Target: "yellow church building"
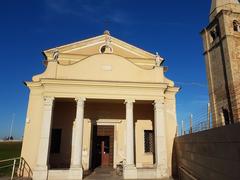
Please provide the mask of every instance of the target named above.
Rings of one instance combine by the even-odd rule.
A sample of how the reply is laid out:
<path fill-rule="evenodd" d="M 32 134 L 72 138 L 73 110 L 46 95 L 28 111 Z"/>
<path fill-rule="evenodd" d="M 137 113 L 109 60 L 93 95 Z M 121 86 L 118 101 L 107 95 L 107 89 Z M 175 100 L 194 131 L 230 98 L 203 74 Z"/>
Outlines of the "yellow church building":
<path fill-rule="evenodd" d="M 174 82 L 164 76 L 166 69 L 162 66 L 163 60 L 160 56 L 145 51 L 111 36 L 108 30 L 102 35 L 44 51 L 46 70 L 41 74 L 33 76 L 32 81 L 24 83 L 30 90 L 28 108 L 21 156 L 26 160 L 33 172 L 33 180 L 70 179 L 81 180 L 85 171 L 93 170 L 97 167 L 106 166 L 114 168 L 123 160 L 123 179 L 147 179 L 171 177 L 172 155 L 173 142 L 176 132 L 176 102 L 175 95 L 180 89 L 174 86 Z"/>

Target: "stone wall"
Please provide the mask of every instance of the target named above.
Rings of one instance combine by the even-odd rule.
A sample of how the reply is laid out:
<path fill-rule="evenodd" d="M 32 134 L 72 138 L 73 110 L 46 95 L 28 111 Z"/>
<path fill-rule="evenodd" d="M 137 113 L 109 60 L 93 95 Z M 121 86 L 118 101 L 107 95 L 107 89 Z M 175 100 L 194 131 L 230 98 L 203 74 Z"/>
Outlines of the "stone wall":
<path fill-rule="evenodd" d="M 179 179 L 188 179 L 217 180 L 235 180 L 240 179 L 240 124 L 235 124 L 226 126 L 209 130 L 196 133 L 175 138 L 175 141 L 173 151 L 173 176 L 177 177 L 179 174 Z"/>

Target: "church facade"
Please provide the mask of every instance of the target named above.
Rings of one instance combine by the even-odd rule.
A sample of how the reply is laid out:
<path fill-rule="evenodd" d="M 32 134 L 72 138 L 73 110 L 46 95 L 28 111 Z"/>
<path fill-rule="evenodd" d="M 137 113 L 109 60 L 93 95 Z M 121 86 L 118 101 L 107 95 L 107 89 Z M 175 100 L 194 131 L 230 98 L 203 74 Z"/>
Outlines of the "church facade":
<path fill-rule="evenodd" d="M 83 179 L 85 172 L 93 170 L 98 167 L 110 167 L 115 168 L 122 160 L 124 165 L 123 174 L 124 179 L 145 179 L 171 177 L 172 155 L 173 142 L 176 132 L 176 104 L 175 95 L 179 90 L 172 81 L 163 76 L 166 69 L 162 64 L 163 60 L 160 56 L 145 51 L 111 36 L 106 30 L 103 35 L 44 51 L 46 70 L 41 74 L 32 77 L 32 81 L 24 83 L 30 90 L 29 101 L 21 156 L 25 159 L 33 171 L 33 179 Z"/>
<path fill-rule="evenodd" d="M 208 26 L 201 32 L 203 38 L 204 46 L 204 53 L 205 59 L 208 78 L 209 90 L 209 94 L 212 114 L 213 122 L 213 127 L 221 126 L 225 124 L 231 124 L 236 123 L 240 121 L 240 50 L 240 2 L 237 0 L 212 0 L 212 4 L 210 14 L 210 22 Z"/>

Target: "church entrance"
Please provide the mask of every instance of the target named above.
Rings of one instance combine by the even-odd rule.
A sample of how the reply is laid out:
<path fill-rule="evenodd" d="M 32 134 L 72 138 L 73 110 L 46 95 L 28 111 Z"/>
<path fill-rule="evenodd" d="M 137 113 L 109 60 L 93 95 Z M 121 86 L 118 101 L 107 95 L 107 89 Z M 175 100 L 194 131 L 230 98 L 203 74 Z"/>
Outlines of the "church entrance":
<path fill-rule="evenodd" d="M 92 169 L 94 169 L 98 167 L 112 167 L 113 165 L 113 155 L 114 147 L 113 149 L 114 135 L 114 126 L 109 126 L 93 125 L 93 129 L 92 148 Z"/>

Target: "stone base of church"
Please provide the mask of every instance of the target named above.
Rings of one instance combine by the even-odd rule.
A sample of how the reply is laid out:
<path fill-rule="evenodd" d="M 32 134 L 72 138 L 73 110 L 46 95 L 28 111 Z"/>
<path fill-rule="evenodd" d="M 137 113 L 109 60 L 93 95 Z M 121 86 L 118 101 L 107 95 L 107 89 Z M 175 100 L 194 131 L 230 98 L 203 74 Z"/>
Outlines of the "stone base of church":
<path fill-rule="evenodd" d="M 83 178 L 83 169 L 81 168 L 72 168 L 69 170 L 69 174 L 68 178 L 72 180 L 79 180 Z"/>
<path fill-rule="evenodd" d="M 123 178 L 126 179 L 137 179 L 137 170 L 135 166 L 131 165 L 129 166 L 125 166 L 123 170 Z"/>
<path fill-rule="evenodd" d="M 46 180 L 48 177 L 48 170 L 47 166 L 42 167 L 38 166 L 40 167 L 36 167 L 33 171 L 33 179 L 36 180 Z"/>
<path fill-rule="evenodd" d="M 70 168 L 72 169 L 64 170 L 49 170 L 48 176 L 48 180 L 69 180 L 67 179 L 72 180 L 81 180 L 83 177 L 83 172 L 82 168 Z"/>
<path fill-rule="evenodd" d="M 46 167 L 37 167 L 33 172 L 33 179 L 36 180 L 70 180 L 82 180 L 83 176 L 83 172 L 82 168 L 72 168 L 64 170 L 48 170 L 48 168 Z"/>
<path fill-rule="evenodd" d="M 156 170 L 156 179 L 169 178 L 168 170 L 165 168 L 161 167 L 157 167 Z"/>
<path fill-rule="evenodd" d="M 162 179 L 169 178 L 169 176 L 166 169 L 160 168 L 162 167 L 146 168 L 142 168 L 130 167 L 126 167 L 124 168 L 123 177 L 125 179 Z"/>

